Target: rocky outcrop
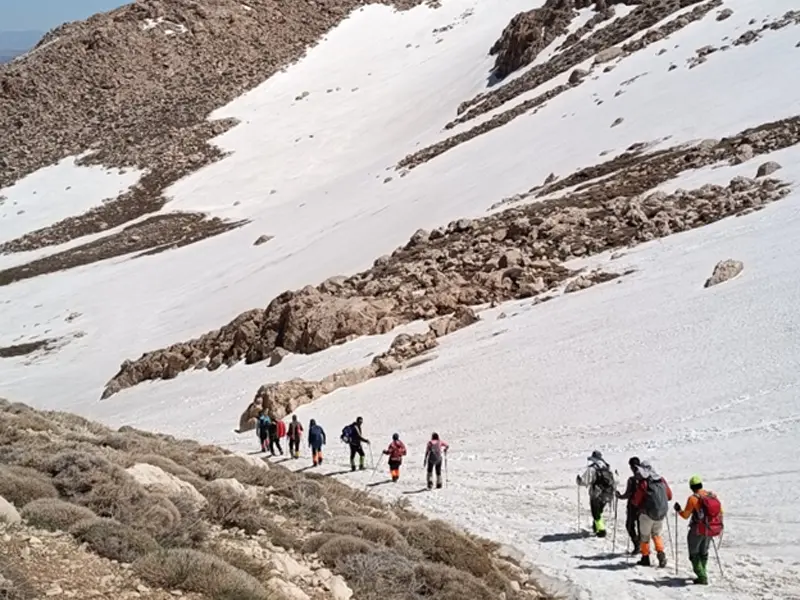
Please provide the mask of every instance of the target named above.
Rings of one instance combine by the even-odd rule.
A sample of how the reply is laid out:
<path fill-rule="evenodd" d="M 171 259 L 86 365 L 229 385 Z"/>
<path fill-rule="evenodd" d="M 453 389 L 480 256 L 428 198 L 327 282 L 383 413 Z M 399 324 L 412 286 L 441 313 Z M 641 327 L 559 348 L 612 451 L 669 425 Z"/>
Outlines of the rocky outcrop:
<path fill-rule="evenodd" d="M 11 525 L 19 524 L 21 521 L 21 517 L 16 507 L 0 495 L 0 523 L 5 523 Z"/>
<path fill-rule="evenodd" d="M 579 276 L 568 283 L 563 291 L 568 294 L 587 289 L 601 283 L 617 279 L 621 275 L 614 273 L 610 273 L 600 270 L 596 270 L 587 274 Z"/>
<path fill-rule="evenodd" d="M 783 167 L 780 164 L 774 161 L 769 161 L 760 165 L 757 171 L 756 177 L 760 178 L 768 176 L 772 174 Z"/>
<path fill-rule="evenodd" d="M 125 470 L 128 474 L 148 491 L 161 494 L 169 498 L 180 497 L 184 498 L 197 507 L 202 507 L 207 503 L 205 497 L 191 484 L 172 474 L 168 473 L 156 466 L 145 463 L 138 463 Z"/>
<path fill-rule="evenodd" d="M 707 185 L 696 190 L 646 194 L 650 190 L 689 168 L 699 168 L 725 160 L 734 162 L 745 144 L 754 155 L 772 152 L 800 142 L 800 116 L 754 128 L 722 140 L 707 140 L 695 146 L 680 146 L 645 155 L 640 145 L 614 159 L 555 180 L 536 189 L 537 197 L 580 186 L 562 197 L 513 208 L 477 220 L 461 219 L 431 232 L 416 232 L 406 245 L 376 260 L 371 269 L 349 277 L 334 277 L 317 286 L 279 295 L 267 308 L 245 312 L 229 324 L 200 338 L 146 354 L 136 361 L 126 361 L 105 388 L 104 398 L 147 379 L 169 379 L 190 368 L 214 369 L 241 361 L 250 363 L 268 359 L 277 347 L 296 353 L 312 353 L 363 335 L 385 333 L 402 323 L 448 315 L 463 307 L 536 296 L 560 285 L 573 274 L 563 261 L 670 235 L 764 206 L 789 192 L 781 183 L 771 179 L 734 178 L 729 186 Z M 339 374 L 338 379 L 362 379 L 363 372 Z M 294 398 L 313 397 L 314 391 L 295 391 Z"/>
<path fill-rule="evenodd" d="M 739 275 L 744 270 L 744 264 L 740 261 L 729 259 L 720 262 L 716 265 L 710 278 L 706 280 L 704 287 L 708 288 L 730 280 Z"/>
<path fill-rule="evenodd" d="M 409 361 L 437 347 L 437 335 L 434 330 L 434 324 L 430 325 L 429 331 L 423 334 L 400 334 L 395 338 L 387 351 L 373 358 L 369 365 L 338 371 L 320 380 L 312 381 L 297 379 L 281 382 L 274 382 L 261 386 L 254 399 L 240 416 L 237 433 L 254 429 L 259 413 L 263 410 L 274 418 L 282 418 L 291 413 L 300 406 L 341 388 L 357 385 L 375 377 L 387 375 L 405 367 Z M 451 331 L 467 326 L 477 320 L 477 316 L 468 308 L 463 308 L 450 317 L 445 317 L 438 323 L 447 323 Z"/>

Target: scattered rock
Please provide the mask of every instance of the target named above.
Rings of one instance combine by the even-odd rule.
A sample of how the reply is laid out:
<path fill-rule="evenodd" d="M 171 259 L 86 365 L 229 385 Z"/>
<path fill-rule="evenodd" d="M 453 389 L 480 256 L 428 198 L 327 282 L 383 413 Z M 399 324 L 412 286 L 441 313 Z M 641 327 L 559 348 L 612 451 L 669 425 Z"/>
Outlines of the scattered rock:
<path fill-rule="evenodd" d="M 0 495 L 0 522 L 4 522 L 12 525 L 21 523 L 21 517 L 14 505 L 9 502 Z"/>
<path fill-rule="evenodd" d="M 293 583 L 289 582 L 277 577 L 273 577 L 267 581 L 266 586 L 268 590 L 283 600 L 310 600 L 310 598 L 303 590 Z"/>
<path fill-rule="evenodd" d="M 274 236 L 263 234 L 255 240 L 254 244 L 252 245 L 257 246 L 264 244 L 274 238 Z"/>
<path fill-rule="evenodd" d="M 756 177 L 759 178 L 768 176 L 782 168 L 780 164 L 774 161 L 769 161 L 760 165 L 758 169 Z"/>
<path fill-rule="evenodd" d="M 613 128 L 621 124 L 624 120 L 621 116 L 620 118 L 614 119 L 616 120 L 612 123 L 611 128 Z"/>
<path fill-rule="evenodd" d="M 743 270 L 744 266 L 742 262 L 729 259 L 720 262 L 716 265 L 710 278 L 705 282 L 704 287 L 706 288 L 711 287 L 730 280 L 739 275 Z"/>
<path fill-rule="evenodd" d="M 579 84 L 590 74 L 589 71 L 582 69 L 574 69 L 570 75 L 569 80 L 568 80 L 571 85 L 575 85 Z"/>
<path fill-rule="evenodd" d="M 718 13 L 716 19 L 718 21 L 723 21 L 727 19 L 731 16 L 733 15 L 733 10 L 729 8 L 725 8 Z"/>
<path fill-rule="evenodd" d="M 160 493 L 168 497 L 182 496 L 190 500 L 197 506 L 204 506 L 207 502 L 204 496 L 191 484 L 171 474 L 156 466 L 145 463 L 138 463 L 125 470 L 131 477 L 149 491 Z"/>
<path fill-rule="evenodd" d="M 327 582 L 327 585 L 333 599 L 334 600 L 350 600 L 353 596 L 353 592 L 342 577 L 334 574 Z"/>
<path fill-rule="evenodd" d="M 277 347 L 271 352 L 270 357 L 269 366 L 272 367 L 280 364 L 285 357 L 291 354 L 291 353 L 281 347 Z"/>
<path fill-rule="evenodd" d="M 611 61 L 623 55 L 624 51 L 621 47 L 617 46 L 612 46 L 601 51 L 596 54 L 595 60 L 595 64 L 600 64 Z"/>

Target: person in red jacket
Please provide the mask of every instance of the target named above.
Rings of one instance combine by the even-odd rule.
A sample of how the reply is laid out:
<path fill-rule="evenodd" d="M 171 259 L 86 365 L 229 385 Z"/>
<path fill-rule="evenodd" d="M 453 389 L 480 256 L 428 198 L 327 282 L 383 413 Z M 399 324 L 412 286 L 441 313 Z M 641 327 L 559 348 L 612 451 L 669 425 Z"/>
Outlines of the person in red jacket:
<path fill-rule="evenodd" d="M 400 474 L 400 467 L 402 463 L 402 459 L 407 453 L 404 443 L 401 441 L 398 433 L 394 433 L 392 437 L 392 441 L 386 450 L 383 451 L 383 454 L 388 455 L 388 462 L 392 481 L 394 482 L 398 481 Z"/>
<path fill-rule="evenodd" d="M 661 534 L 666 516 L 669 510 L 669 503 L 672 499 L 672 492 L 665 479 L 655 472 L 649 463 L 643 461 L 636 469 L 637 486 L 630 503 L 639 511 L 640 548 L 642 555 L 639 565 L 650 566 L 650 542 L 651 536 L 656 549 L 659 567 L 664 568 L 667 564 L 667 559 L 664 549 L 664 543 Z"/>

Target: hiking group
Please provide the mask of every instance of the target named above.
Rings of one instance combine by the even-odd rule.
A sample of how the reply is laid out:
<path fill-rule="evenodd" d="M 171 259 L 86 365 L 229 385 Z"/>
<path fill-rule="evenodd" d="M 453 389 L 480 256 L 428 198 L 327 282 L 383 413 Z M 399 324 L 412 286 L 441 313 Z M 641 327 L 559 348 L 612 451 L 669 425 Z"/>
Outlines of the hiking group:
<path fill-rule="evenodd" d="M 261 445 L 261 452 L 269 450 L 272 456 L 276 455 L 275 448 L 283 455 L 280 439 L 286 436 L 289 440 L 289 450 L 291 458 L 299 458 L 301 441 L 304 429 L 294 414 L 288 427 L 280 420 L 261 411 L 258 418 L 256 429 Z M 442 488 L 442 468 L 449 445 L 440 439 L 438 433 L 433 433 L 426 447 L 423 463 L 427 474 L 426 481 L 428 489 L 432 489 L 434 472 L 436 476 L 436 489 Z M 356 457 L 358 457 L 358 470 L 366 469 L 366 456 L 363 445 L 370 446 L 370 442 L 362 433 L 363 417 L 358 417 L 354 422 L 344 427 L 339 439 L 349 446 L 351 472 L 356 470 Z M 394 433 L 388 446 L 381 454 L 387 456 L 391 480 L 397 482 L 400 476 L 400 469 L 407 450 L 398 433 Z M 309 423 L 308 442 L 312 456 L 312 466 L 322 465 L 323 460 L 322 448 L 327 442 L 324 429 L 312 418 Z"/>
<path fill-rule="evenodd" d="M 633 546 L 631 555 L 641 555 L 638 565 L 650 566 L 650 541 L 654 544 L 659 568 L 667 567 L 667 556 L 662 534 L 666 520 L 667 533 L 671 536 L 669 522 L 667 518 L 673 494 L 667 481 L 647 462 L 633 456 L 628 462 L 632 474 L 628 479 L 624 492 L 618 491 L 616 477 L 599 451 L 594 451 L 588 458 L 589 463 L 583 474 L 577 476 L 578 494 L 578 510 L 580 516 L 580 486 L 588 488 L 593 531 L 599 537 L 605 537 L 607 533 L 603 516 L 606 507 L 613 503 L 616 529 L 617 500 L 627 500 L 626 529 Z M 678 502 L 674 503 L 676 534 L 678 516 L 689 521 L 687 541 L 689 557 L 695 575 L 694 584 L 708 585 L 707 562 L 711 546 L 717 552 L 716 538 L 723 533 L 723 513 L 720 501 L 713 493 L 704 489 L 702 480 L 697 474 L 688 481 L 691 493 L 683 509 Z M 677 539 L 674 549 L 677 569 Z"/>

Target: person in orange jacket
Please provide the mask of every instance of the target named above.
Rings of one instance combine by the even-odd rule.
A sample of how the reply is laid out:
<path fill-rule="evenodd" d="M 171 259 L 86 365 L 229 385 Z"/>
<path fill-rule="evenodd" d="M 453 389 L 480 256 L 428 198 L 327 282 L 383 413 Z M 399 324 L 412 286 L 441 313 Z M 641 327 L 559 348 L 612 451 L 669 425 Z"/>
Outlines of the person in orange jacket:
<path fill-rule="evenodd" d="M 400 474 L 400 467 L 402 463 L 402 458 L 408 453 L 404 444 L 401 440 L 398 433 L 394 433 L 392 437 L 392 441 L 386 450 L 383 451 L 383 454 L 388 455 L 388 462 L 392 481 L 394 482 L 398 481 Z"/>
<path fill-rule="evenodd" d="M 640 549 L 642 556 L 638 564 L 644 566 L 650 566 L 650 542 L 651 536 L 655 546 L 659 567 L 666 567 L 667 559 L 662 534 L 664 521 L 669 511 L 669 506 L 668 502 L 672 500 L 672 491 L 664 478 L 657 474 L 648 462 L 642 461 L 636 470 L 638 483 L 631 503 L 639 512 Z"/>
<path fill-rule="evenodd" d="M 688 499 L 684 509 L 676 502 L 673 509 L 684 519 L 691 518 L 687 540 L 690 560 L 696 577 L 694 584 L 708 585 L 707 565 L 709 550 L 713 538 L 721 534 L 723 529 L 722 507 L 716 495 L 709 491 L 704 490 L 702 480 L 699 475 L 693 475 L 689 481 L 692 494 Z"/>

